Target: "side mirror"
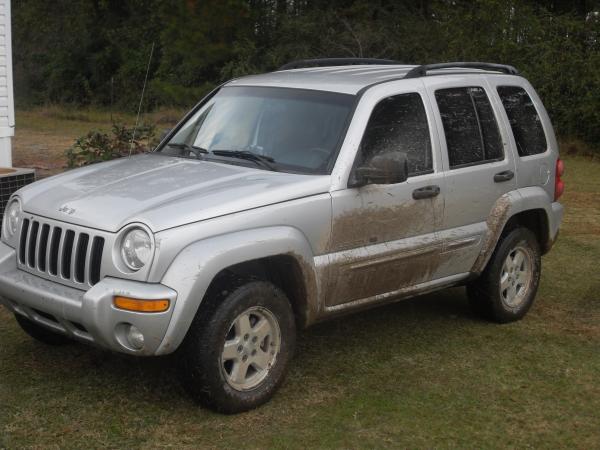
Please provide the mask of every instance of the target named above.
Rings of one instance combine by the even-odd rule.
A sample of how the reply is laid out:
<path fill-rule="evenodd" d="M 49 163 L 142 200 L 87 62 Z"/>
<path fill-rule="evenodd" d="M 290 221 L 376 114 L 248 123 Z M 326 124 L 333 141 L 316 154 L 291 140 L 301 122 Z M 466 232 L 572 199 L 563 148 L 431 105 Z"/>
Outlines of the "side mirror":
<path fill-rule="evenodd" d="M 359 166 L 354 169 L 349 187 L 359 187 L 370 184 L 394 184 L 404 182 L 408 177 L 408 160 L 406 154 L 402 152 L 391 152 L 377 155 L 369 159 Z"/>

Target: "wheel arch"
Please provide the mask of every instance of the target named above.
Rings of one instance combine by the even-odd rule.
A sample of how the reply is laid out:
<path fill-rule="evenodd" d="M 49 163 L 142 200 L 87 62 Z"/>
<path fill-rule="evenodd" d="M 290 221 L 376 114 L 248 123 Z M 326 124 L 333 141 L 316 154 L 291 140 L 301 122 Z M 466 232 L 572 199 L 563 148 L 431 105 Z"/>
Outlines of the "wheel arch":
<path fill-rule="evenodd" d="M 212 290 L 230 272 L 246 277 L 258 279 L 271 282 L 285 293 L 290 302 L 294 312 L 298 326 L 303 327 L 307 326 L 309 322 L 308 287 L 304 275 L 303 269 L 297 257 L 291 254 L 277 254 L 238 263 L 223 269 L 214 277 L 207 292 Z"/>
<path fill-rule="evenodd" d="M 511 216 L 507 221 L 502 231 L 502 235 L 506 234 L 518 227 L 524 227 L 532 231 L 537 238 L 540 246 L 541 253 L 544 254 L 550 250 L 551 246 L 548 215 L 543 208 L 535 208 L 537 209 L 532 209 L 521 211 Z"/>
<path fill-rule="evenodd" d="M 266 278 L 284 291 L 290 300 L 300 326 L 305 326 L 314 321 L 318 308 L 318 286 L 312 250 L 305 236 L 298 230 L 291 227 L 280 226 L 251 229 L 194 242 L 181 251 L 168 268 L 161 283 L 175 290 L 178 294 L 173 315 L 165 337 L 155 354 L 168 354 L 177 349 L 185 337 L 196 313 L 210 288 L 227 272 L 235 272 L 260 278 Z"/>
<path fill-rule="evenodd" d="M 478 275 L 484 270 L 502 236 L 519 226 L 526 227 L 536 235 L 542 255 L 550 251 L 558 233 L 558 224 L 554 218 L 552 211 L 552 203 L 547 194 L 541 187 L 530 187 L 509 192 L 498 199 L 495 203 L 486 222 L 488 229 L 484 236 L 481 251 L 470 272 Z"/>

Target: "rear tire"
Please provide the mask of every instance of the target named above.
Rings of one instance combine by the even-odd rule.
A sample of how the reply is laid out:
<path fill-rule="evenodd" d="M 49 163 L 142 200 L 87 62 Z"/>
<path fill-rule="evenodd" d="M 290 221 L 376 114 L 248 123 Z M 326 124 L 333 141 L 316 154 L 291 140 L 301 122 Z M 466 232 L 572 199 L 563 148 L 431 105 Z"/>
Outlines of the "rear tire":
<path fill-rule="evenodd" d="M 24 332 L 34 339 L 47 345 L 56 346 L 71 344 L 73 341 L 65 335 L 54 332 L 42 326 L 19 314 L 15 314 L 16 320 Z"/>
<path fill-rule="evenodd" d="M 185 388 L 192 397 L 201 404 L 219 412 L 231 414 L 253 409 L 268 401 L 282 383 L 294 351 L 296 332 L 294 316 L 290 303 L 283 292 L 271 283 L 232 276 L 226 277 L 208 294 L 198 312 L 178 353 L 181 379 Z"/>
<path fill-rule="evenodd" d="M 519 320 L 526 314 L 533 304 L 539 284 L 541 271 L 541 255 L 539 245 L 535 235 L 527 228 L 520 227 L 512 230 L 501 238 L 485 269 L 478 279 L 466 285 L 470 305 L 475 312 L 486 319 L 500 323 L 506 323 Z"/>

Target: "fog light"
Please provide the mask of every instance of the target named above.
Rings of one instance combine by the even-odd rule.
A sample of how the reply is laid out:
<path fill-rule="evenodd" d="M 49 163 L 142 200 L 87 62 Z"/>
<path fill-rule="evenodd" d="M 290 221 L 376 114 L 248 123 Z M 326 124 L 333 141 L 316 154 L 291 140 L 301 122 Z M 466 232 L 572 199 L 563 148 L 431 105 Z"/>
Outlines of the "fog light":
<path fill-rule="evenodd" d="M 144 343 L 144 336 L 140 330 L 136 326 L 130 325 L 127 332 L 127 339 L 132 348 L 139 350 L 143 349 Z"/>

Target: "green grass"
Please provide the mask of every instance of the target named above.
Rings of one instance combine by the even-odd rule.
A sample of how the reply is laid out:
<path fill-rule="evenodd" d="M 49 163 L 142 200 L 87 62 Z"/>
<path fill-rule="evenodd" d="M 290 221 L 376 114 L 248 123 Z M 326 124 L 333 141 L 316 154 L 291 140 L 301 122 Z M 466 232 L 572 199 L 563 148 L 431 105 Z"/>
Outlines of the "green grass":
<path fill-rule="evenodd" d="M 341 447 L 480 448 L 600 448 L 600 164 L 573 158 L 567 160 L 566 218 L 557 245 L 543 260 L 543 279 L 536 303 L 524 321 L 502 326 L 482 321 L 470 314 L 463 289 L 457 288 L 410 300 L 319 325 L 300 333 L 298 350 L 286 383 L 270 403 L 255 411 L 233 416 L 219 416 L 192 403 L 178 385 L 172 359 L 134 359 L 77 344 L 62 348 L 45 347 L 28 338 L 5 309 L 0 308 L 0 447 L 107 447 L 130 448 L 164 447 L 323 448 Z"/>

